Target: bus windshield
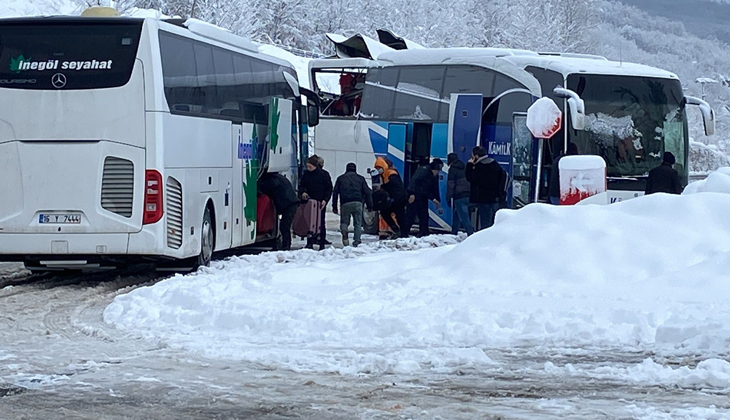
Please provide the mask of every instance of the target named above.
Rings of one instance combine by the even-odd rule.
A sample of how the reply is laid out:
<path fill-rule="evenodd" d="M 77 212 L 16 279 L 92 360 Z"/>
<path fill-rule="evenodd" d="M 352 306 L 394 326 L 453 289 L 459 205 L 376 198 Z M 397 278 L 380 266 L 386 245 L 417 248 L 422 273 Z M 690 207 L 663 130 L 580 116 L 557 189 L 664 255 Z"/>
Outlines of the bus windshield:
<path fill-rule="evenodd" d="M 586 118 L 584 131 L 570 131 L 569 140 L 577 144 L 580 154 L 593 154 L 602 156 L 607 164 L 607 176 L 612 177 L 638 177 L 646 175 L 652 169 L 660 165 L 665 151 L 672 152 L 676 158 L 675 168 L 683 179 L 687 175 L 686 146 L 688 138 L 684 98 L 679 80 L 629 76 L 605 75 L 569 75 L 567 82 L 568 88 L 576 92 L 584 99 Z"/>
<path fill-rule="evenodd" d="M 21 19 L 0 23 L 0 88 L 65 90 L 107 88 L 123 86 L 129 81 L 136 56 L 143 21 L 127 20 L 123 22 L 118 20 L 112 20 L 102 23 L 97 20 L 55 20 L 33 21 Z"/>

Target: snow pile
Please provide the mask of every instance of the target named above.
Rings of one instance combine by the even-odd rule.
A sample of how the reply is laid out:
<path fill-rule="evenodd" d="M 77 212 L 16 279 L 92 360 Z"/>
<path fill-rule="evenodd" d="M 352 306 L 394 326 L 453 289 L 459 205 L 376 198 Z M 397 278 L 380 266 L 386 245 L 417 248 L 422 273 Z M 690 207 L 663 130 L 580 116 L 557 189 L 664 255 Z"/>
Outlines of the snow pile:
<path fill-rule="evenodd" d="M 536 204 L 517 211 L 500 210 L 495 226 L 456 245 L 431 248 L 435 244 L 412 240 L 405 248 L 427 247 L 413 252 L 387 252 L 377 247 L 316 253 L 310 252 L 277 253 L 234 259 L 192 276 L 179 276 L 116 298 L 105 312 L 105 320 L 124 330 L 135 331 L 169 345 L 202 352 L 208 356 L 248 360 L 275 367 L 345 373 L 417 372 L 424 369 L 447 373 L 465 366 L 489 366 L 489 349 L 520 345 L 556 351 L 579 347 L 648 351 L 669 356 L 726 354 L 730 348 L 730 307 L 725 303 L 730 293 L 730 219 L 726 216 L 730 195 L 707 193 L 682 196 L 657 194 L 606 206 L 552 206 Z"/>
<path fill-rule="evenodd" d="M 709 192 L 726 193 L 730 194 L 730 167 L 722 167 L 711 173 L 705 179 L 691 183 L 684 189 L 683 194 L 694 194 L 702 192 Z"/>
<path fill-rule="evenodd" d="M 665 366 L 647 358 L 642 363 L 627 367 L 604 366 L 592 369 L 586 369 L 570 364 L 560 367 L 555 366 L 552 362 L 545 362 L 545 371 L 549 374 L 560 377 L 566 376 L 589 377 L 594 379 L 624 381 L 644 385 L 654 385 L 677 386 L 682 388 L 695 389 L 711 388 L 720 389 L 730 389 L 730 363 L 720 359 L 710 359 L 699 362 L 695 367 L 683 366 L 677 367 Z"/>

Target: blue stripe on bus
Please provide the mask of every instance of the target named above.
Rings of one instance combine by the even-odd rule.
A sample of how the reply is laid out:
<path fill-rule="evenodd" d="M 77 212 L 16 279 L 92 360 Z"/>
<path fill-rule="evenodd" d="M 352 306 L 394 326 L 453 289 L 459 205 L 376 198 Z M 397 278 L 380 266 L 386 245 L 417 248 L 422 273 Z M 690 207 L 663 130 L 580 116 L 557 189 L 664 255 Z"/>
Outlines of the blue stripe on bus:
<path fill-rule="evenodd" d="M 384 136 L 372 129 L 368 129 L 370 139 L 373 151 L 376 156 L 379 155 L 386 156 L 388 149 L 388 139 Z"/>
<path fill-rule="evenodd" d="M 448 123 L 435 123 L 432 125 L 431 148 L 431 156 L 440 158 L 445 160 L 448 153 L 448 149 L 447 145 L 448 141 Z"/>

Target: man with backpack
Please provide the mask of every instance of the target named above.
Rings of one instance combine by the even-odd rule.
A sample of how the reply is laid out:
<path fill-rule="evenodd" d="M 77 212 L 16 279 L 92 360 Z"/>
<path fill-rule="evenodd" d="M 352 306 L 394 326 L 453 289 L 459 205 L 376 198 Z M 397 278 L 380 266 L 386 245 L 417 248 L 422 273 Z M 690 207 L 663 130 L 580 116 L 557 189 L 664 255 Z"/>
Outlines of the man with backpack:
<path fill-rule="evenodd" d="M 334 185 L 332 200 L 333 212 L 340 215 L 340 229 L 342 236 L 342 242 L 344 246 L 349 246 L 349 232 L 350 218 L 353 218 L 354 230 L 353 246 L 356 247 L 361 243 L 361 239 L 363 215 L 363 203 L 367 206 L 369 212 L 372 208 L 372 192 L 363 176 L 357 174 L 356 164 L 351 162 L 346 165 L 346 172 L 338 177 Z M 341 202 L 341 213 L 338 209 L 338 198 Z"/>
<path fill-rule="evenodd" d="M 479 216 L 480 230 L 493 226 L 495 214 L 502 204 L 506 200 L 507 174 L 495 160 L 487 155 L 486 149 L 482 146 L 478 146 L 473 149 L 472 157 L 468 162 L 466 166 L 465 175 L 467 180 L 470 184 L 470 204 L 476 207 Z"/>

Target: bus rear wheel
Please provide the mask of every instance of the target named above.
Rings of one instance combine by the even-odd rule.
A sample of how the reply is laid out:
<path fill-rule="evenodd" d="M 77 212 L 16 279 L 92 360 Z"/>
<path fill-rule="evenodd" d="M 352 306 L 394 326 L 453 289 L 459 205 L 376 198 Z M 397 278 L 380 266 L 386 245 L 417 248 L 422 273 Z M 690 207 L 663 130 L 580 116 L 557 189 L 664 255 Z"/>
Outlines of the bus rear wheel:
<path fill-rule="evenodd" d="M 206 207 L 203 218 L 201 230 L 201 250 L 197 260 L 197 266 L 209 266 L 211 261 L 215 244 L 215 235 L 210 207 Z"/>

